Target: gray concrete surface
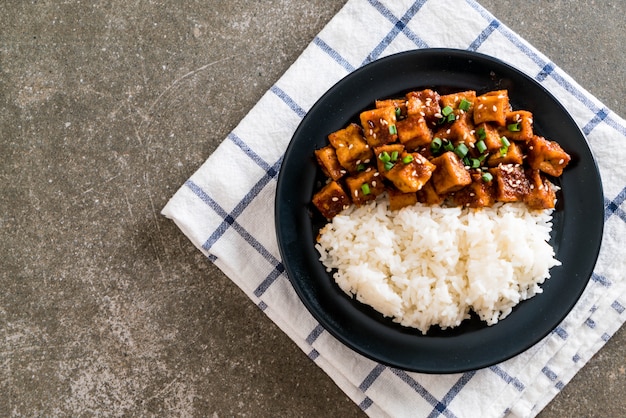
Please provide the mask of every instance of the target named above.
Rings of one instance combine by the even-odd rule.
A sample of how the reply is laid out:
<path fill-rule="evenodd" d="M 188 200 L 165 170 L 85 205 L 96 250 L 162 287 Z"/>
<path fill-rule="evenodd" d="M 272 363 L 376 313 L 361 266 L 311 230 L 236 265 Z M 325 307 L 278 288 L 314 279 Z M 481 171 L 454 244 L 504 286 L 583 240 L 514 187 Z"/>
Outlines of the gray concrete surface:
<path fill-rule="evenodd" d="M 101 1 L 4 0 L 0 1 L 0 416 L 361 416 L 362 412 L 275 326 L 159 212 L 171 195 L 199 166 L 343 4 L 345 0 L 197 1 L 107 0 Z M 613 110 L 626 117 L 625 1 L 516 1 L 484 0 L 480 3 L 554 60 Z M 541 414 L 542 418 L 578 416 L 622 417 L 626 408 L 626 331 L 622 328 Z"/>

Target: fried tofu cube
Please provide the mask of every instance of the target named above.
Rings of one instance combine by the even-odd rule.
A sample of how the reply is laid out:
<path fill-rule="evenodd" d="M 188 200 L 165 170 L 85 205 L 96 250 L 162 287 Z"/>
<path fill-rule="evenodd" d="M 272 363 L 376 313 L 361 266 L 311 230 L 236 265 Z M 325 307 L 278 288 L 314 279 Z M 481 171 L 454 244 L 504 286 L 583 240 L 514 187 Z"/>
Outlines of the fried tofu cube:
<path fill-rule="evenodd" d="M 500 127 L 499 130 L 500 135 L 516 141 L 529 141 L 533 136 L 533 116 L 531 112 L 522 110 L 508 112 L 506 115 L 506 122 L 505 126 Z"/>
<path fill-rule="evenodd" d="M 483 140 L 489 152 L 497 152 L 502 146 L 501 136 L 498 130 L 495 126 L 488 123 L 482 123 L 477 125 L 475 130 L 475 134 L 478 141 Z"/>
<path fill-rule="evenodd" d="M 475 105 L 473 114 L 474 122 L 477 125 L 484 122 L 492 122 L 500 126 L 505 126 L 506 122 L 506 116 L 510 109 L 510 105 L 507 90 L 501 90 L 497 91 L 493 91 L 476 97 Z"/>
<path fill-rule="evenodd" d="M 394 163 L 392 168 L 381 173 L 400 191 L 406 193 L 414 193 L 421 189 L 425 183 L 429 181 L 436 167 L 419 153 L 411 153 L 403 152 Z"/>
<path fill-rule="evenodd" d="M 471 176 L 461 160 L 457 156 L 454 152 L 448 151 L 430 161 L 437 167 L 432 176 L 433 185 L 437 194 L 442 195 L 458 190 L 471 183 Z"/>
<path fill-rule="evenodd" d="M 511 165 L 501 165 L 489 169 L 489 171 L 493 176 L 495 182 L 496 192 L 496 200 L 502 202 L 514 202 L 523 201 L 524 198 L 528 193 L 530 189 L 530 184 L 525 174 L 524 170 L 521 166 Z"/>
<path fill-rule="evenodd" d="M 454 193 L 453 200 L 456 205 L 460 206 L 476 208 L 493 206 L 496 201 L 496 194 L 494 180 L 489 181 L 483 180 L 482 173 L 476 172 L 471 174 L 472 182 L 460 190 Z"/>
<path fill-rule="evenodd" d="M 389 144 L 374 148 L 374 158 L 376 158 L 377 168 L 380 173 L 384 173 L 390 169 L 395 163 L 399 157 L 405 150 L 405 146 L 399 143 L 395 143 L 393 144 Z"/>
<path fill-rule="evenodd" d="M 398 139 L 409 151 L 416 151 L 420 146 L 427 145 L 432 141 L 433 135 L 424 117 L 413 115 L 409 115 L 404 119 L 397 121 Z"/>
<path fill-rule="evenodd" d="M 366 140 L 370 147 L 375 147 L 389 143 L 395 142 L 397 139 L 396 112 L 393 106 L 378 108 L 365 111 L 360 114 L 360 120 Z"/>
<path fill-rule="evenodd" d="M 527 156 L 527 160 L 530 167 L 534 169 L 539 170 L 549 175 L 556 177 L 560 176 L 572 157 L 563 150 L 557 142 L 551 141 L 536 135 L 528 142 Z"/>
<path fill-rule="evenodd" d="M 314 151 L 317 161 L 322 170 L 325 175 L 333 180 L 337 180 L 345 175 L 347 172 L 341 165 L 337 157 L 335 149 L 331 144 L 327 146 L 322 148 Z"/>
<path fill-rule="evenodd" d="M 502 147 L 490 155 L 487 160 L 487 165 L 490 167 L 494 167 L 500 164 L 523 164 L 523 152 L 521 146 L 513 142 L 509 142 L 508 147 Z"/>
<path fill-rule="evenodd" d="M 410 92 L 406 94 L 407 104 L 407 115 L 424 117 L 427 122 L 435 121 L 440 118 L 441 107 L 440 106 L 440 96 L 436 91 L 429 89 L 425 89 L 423 90 Z"/>
<path fill-rule="evenodd" d="M 361 164 L 367 164 L 371 159 L 373 154 L 371 149 L 363 137 L 361 128 L 357 124 L 353 123 L 345 128 L 332 133 L 328 135 L 329 142 L 334 148 L 340 165 L 350 173 L 354 173 L 358 171 Z"/>
<path fill-rule="evenodd" d="M 526 172 L 526 176 L 529 182 L 529 193 L 524 197 L 524 201 L 530 209 L 551 209 L 555 207 L 556 199 L 556 193 L 554 187 L 546 178 L 541 175 L 539 170 L 528 169 Z"/>
<path fill-rule="evenodd" d="M 476 142 L 474 125 L 473 126 L 472 121 L 470 115 L 465 113 L 458 115 L 456 120 L 446 129 L 446 137 L 456 143 L 464 143 L 467 145 L 473 144 Z"/>
<path fill-rule="evenodd" d="M 325 218 L 331 219 L 349 206 L 351 202 L 349 197 L 338 182 L 333 180 L 328 183 L 314 195 L 312 201 L 314 205 Z"/>
<path fill-rule="evenodd" d="M 453 112 L 456 116 L 463 114 L 467 114 L 472 115 L 474 110 L 474 103 L 476 99 L 476 92 L 472 90 L 467 90 L 469 91 L 460 92 L 441 96 L 441 105 L 442 109 L 448 106 L 452 108 Z M 468 108 L 463 110 L 460 106 L 463 101 L 466 101 Z"/>
<path fill-rule="evenodd" d="M 430 181 L 428 182 L 416 193 L 417 201 L 429 205 L 440 205 L 444 201 L 444 197 L 438 194 L 435 190 L 433 185 L 432 176 Z"/>
<path fill-rule="evenodd" d="M 380 108 L 393 107 L 395 110 L 397 120 L 403 118 L 407 116 L 407 100 L 404 98 L 398 98 L 400 99 L 395 99 L 375 100 L 375 108 Z"/>
<path fill-rule="evenodd" d="M 394 188 L 387 189 L 389 200 L 389 209 L 393 211 L 401 209 L 408 206 L 411 206 L 417 203 L 417 197 L 416 193 L 405 193 L 395 189 Z"/>
<path fill-rule="evenodd" d="M 368 169 L 357 174 L 346 177 L 345 181 L 353 203 L 357 206 L 360 206 L 369 201 L 376 199 L 377 196 L 384 192 L 385 188 L 384 184 L 379 172 L 371 167 L 368 168 Z"/>

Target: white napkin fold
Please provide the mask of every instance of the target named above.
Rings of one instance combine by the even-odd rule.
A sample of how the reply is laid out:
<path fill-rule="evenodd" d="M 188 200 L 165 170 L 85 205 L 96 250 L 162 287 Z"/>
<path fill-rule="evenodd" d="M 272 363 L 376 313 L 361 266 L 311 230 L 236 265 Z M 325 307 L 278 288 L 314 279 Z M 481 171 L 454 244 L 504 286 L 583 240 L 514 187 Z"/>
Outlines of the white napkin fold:
<path fill-rule="evenodd" d="M 534 416 L 550 401 L 626 320 L 626 248 L 621 237 L 626 236 L 626 170 L 620 169 L 626 158 L 626 123 L 586 91 L 547 58 L 472 0 L 422 1 L 398 0 L 350 0 L 318 35 L 289 69 L 275 84 L 198 170 L 175 194 L 161 212 L 177 224 L 186 236 L 230 278 L 355 402 L 370 416 L 448 416 L 465 417 Z M 496 366 L 467 373 L 448 375 L 428 375 L 405 372 L 378 364 L 355 353 L 338 342 L 315 321 L 298 299 L 283 269 L 276 241 L 273 217 L 276 181 L 285 148 L 305 113 L 325 91 L 351 71 L 375 59 L 401 51 L 428 47 L 443 47 L 473 50 L 494 56 L 520 69 L 541 83 L 563 103 L 587 136 L 599 164 L 605 193 L 605 233 L 598 262 L 586 291 L 572 312 L 549 336 L 525 352 Z M 454 27 L 455 31 L 442 31 L 447 27 Z"/>

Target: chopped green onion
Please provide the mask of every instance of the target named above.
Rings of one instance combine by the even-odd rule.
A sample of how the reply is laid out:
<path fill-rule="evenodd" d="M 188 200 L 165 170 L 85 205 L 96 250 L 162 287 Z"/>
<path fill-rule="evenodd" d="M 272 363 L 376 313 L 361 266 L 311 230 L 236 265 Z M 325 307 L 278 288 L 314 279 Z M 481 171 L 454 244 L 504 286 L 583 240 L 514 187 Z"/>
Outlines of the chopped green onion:
<path fill-rule="evenodd" d="M 481 163 L 481 160 L 476 158 L 472 158 L 471 161 L 470 167 L 472 168 L 476 168 L 480 167 Z"/>
<path fill-rule="evenodd" d="M 408 164 L 413 161 L 414 158 L 413 157 L 411 154 L 407 154 L 402 160 L 402 161 L 404 164 Z"/>
<path fill-rule="evenodd" d="M 437 137 L 435 137 L 431 142 L 430 148 L 432 153 L 434 154 L 440 151 L 442 145 L 442 141 L 441 138 Z"/>
<path fill-rule="evenodd" d="M 396 109 L 395 107 L 395 113 L 396 117 L 400 117 L 401 115 L 401 108 L 397 107 Z"/>
<path fill-rule="evenodd" d="M 487 147 L 484 141 L 483 140 L 480 140 L 476 143 L 476 147 L 480 154 L 484 153 L 487 149 Z"/>
<path fill-rule="evenodd" d="M 479 140 L 485 140 L 486 138 L 486 132 L 483 126 L 476 131 L 476 133 L 478 136 Z"/>
<path fill-rule="evenodd" d="M 463 143 L 461 143 L 455 148 L 454 152 L 461 158 L 465 157 L 469 151 L 468 147 Z"/>
<path fill-rule="evenodd" d="M 398 159 L 398 155 L 399 155 L 398 151 L 393 151 L 391 154 L 391 161 L 394 162 Z"/>
<path fill-rule="evenodd" d="M 449 115 L 448 115 L 446 119 L 448 121 L 446 122 L 451 122 L 455 120 L 456 118 L 456 117 L 453 113 Z"/>
<path fill-rule="evenodd" d="M 459 109 L 464 111 L 468 111 L 469 110 L 472 103 L 464 98 L 463 98 L 460 103 L 459 105 Z"/>
<path fill-rule="evenodd" d="M 504 136 L 500 138 L 502 145 L 502 146 L 499 151 L 500 151 L 500 156 L 503 157 L 508 153 L 509 146 L 511 145 L 508 139 Z"/>
<path fill-rule="evenodd" d="M 389 161 L 385 162 L 384 163 L 384 169 L 387 171 L 391 170 L 393 168 L 394 164 L 393 162 Z"/>
<path fill-rule="evenodd" d="M 447 141 L 446 141 L 444 145 L 444 149 L 447 151 L 454 151 L 454 146 L 451 142 Z"/>
<path fill-rule="evenodd" d="M 520 123 L 518 122 L 516 123 L 515 123 L 507 125 L 507 129 L 510 131 L 514 132 L 518 132 L 521 130 Z"/>
<path fill-rule="evenodd" d="M 369 185 L 366 183 L 365 183 L 361 185 L 361 191 L 362 191 L 364 195 L 369 195 L 371 192 Z"/>
<path fill-rule="evenodd" d="M 482 176 L 482 180 L 486 182 L 489 182 L 493 180 L 493 177 L 491 173 L 487 172 L 484 172 Z"/>
<path fill-rule="evenodd" d="M 396 134 L 397 134 L 397 129 L 395 124 L 391 124 L 393 125 L 389 125 L 389 133 L 393 135 Z"/>
<path fill-rule="evenodd" d="M 392 159 L 386 151 L 383 152 L 379 154 L 379 159 L 384 163 L 386 163 L 390 161 Z"/>
<path fill-rule="evenodd" d="M 453 113 L 453 108 L 450 106 L 446 106 L 441 110 L 441 114 L 446 117 Z"/>
<path fill-rule="evenodd" d="M 365 170 L 365 166 L 362 162 L 361 164 L 358 164 L 356 168 L 357 168 L 357 171 L 361 171 Z"/>

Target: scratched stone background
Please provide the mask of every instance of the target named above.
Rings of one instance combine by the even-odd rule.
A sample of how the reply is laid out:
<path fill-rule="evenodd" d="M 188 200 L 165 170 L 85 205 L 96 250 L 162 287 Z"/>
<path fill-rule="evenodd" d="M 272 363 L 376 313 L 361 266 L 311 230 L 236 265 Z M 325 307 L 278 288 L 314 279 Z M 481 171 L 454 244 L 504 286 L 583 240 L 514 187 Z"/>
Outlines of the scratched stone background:
<path fill-rule="evenodd" d="M 158 214 L 170 196 L 202 163 L 264 93 L 275 82 L 346 0 L 193 1 L 123 0 L 83 1 L 1 0 L 0 9 L 0 416 L 334 416 L 355 417 L 364 415 L 246 296 L 192 246 L 175 225 Z M 619 115 L 625 116 L 626 51 L 624 46 L 626 1 L 512 1 L 484 0 L 480 3 L 547 55 Z M 622 328 L 542 413 L 542 418 L 570 416 L 623 416 L 626 405 L 626 332 Z"/>

